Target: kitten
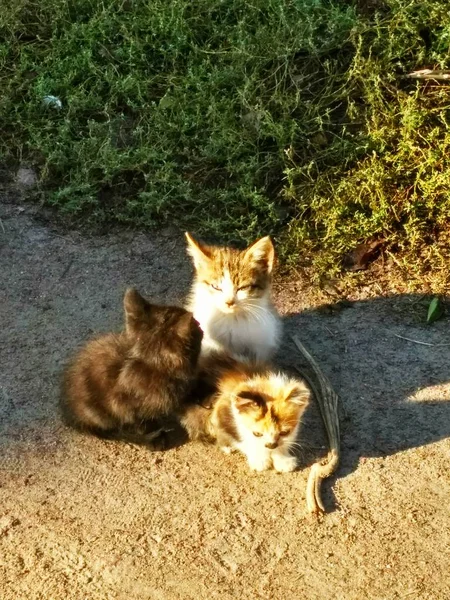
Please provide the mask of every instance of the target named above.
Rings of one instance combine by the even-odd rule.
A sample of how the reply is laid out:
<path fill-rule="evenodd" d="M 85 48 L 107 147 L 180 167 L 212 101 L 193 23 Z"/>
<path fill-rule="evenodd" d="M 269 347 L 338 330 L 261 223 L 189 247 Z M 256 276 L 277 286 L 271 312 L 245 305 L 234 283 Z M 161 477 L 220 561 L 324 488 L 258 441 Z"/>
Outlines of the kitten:
<path fill-rule="evenodd" d="M 102 437 L 147 437 L 147 442 L 161 430 L 160 419 L 172 413 L 183 401 L 195 381 L 197 362 L 201 350 L 202 331 L 191 313 L 182 308 L 151 305 L 135 289 L 128 289 L 124 296 L 125 330 L 119 334 L 107 334 L 91 341 L 82 348 L 64 374 L 63 391 L 63 411 L 69 424 L 79 429 L 86 430 Z"/>
<path fill-rule="evenodd" d="M 229 247 L 207 246 L 195 240 L 190 234 L 186 233 L 189 253 L 192 257 L 195 269 L 195 279 L 188 307 L 201 326 L 204 333 L 202 352 L 207 353 L 213 350 L 225 351 L 235 355 L 244 355 L 259 360 L 266 360 L 274 354 L 278 346 L 281 333 L 281 320 L 271 301 L 271 291 L 272 273 L 275 255 L 273 244 L 269 237 L 262 238 L 246 249 L 241 251 Z"/>
<path fill-rule="evenodd" d="M 310 392 L 304 382 L 245 362 L 222 356 L 212 354 L 202 360 L 202 368 L 195 394 L 201 403 L 183 407 L 180 421 L 187 431 L 191 439 L 202 439 L 215 442 L 227 453 L 237 449 L 246 455 L 250 469 L 257 471 L 262 471 L 272 468 L 279 472 L 287 472 L 295 470 L 297 463 L 296 458 L 290 454 L 297 444 L 296 439 L 302 416 L 310 400 Z"/>

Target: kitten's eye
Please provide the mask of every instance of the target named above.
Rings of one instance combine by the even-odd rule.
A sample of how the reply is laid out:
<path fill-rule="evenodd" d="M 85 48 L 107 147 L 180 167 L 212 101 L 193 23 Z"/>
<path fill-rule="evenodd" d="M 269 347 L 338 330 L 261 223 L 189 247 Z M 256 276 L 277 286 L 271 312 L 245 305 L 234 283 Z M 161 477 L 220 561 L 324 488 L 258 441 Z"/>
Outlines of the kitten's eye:
<path fill-rule="evenodd" d="M 221 292 L 222 290 L 221 288 L 213 284 L 210 284 L 210 288 L 211 287 L 215 290 Z"/>
<path fill-rule="evenodd" d="M 259 288 L 259 286 L 254 284 L 249 284 L 247 285 L 239 287 L 237 291 L 253 291 Z"/>
<path fill-rule="evenodd" d="M 290 432 L 290 430 L 282 430 L 284 431 L 280 431 L 280 436 L 287 436 Z"/>
<path fill-rule="evenodd" d="M 253 435 L 256 437 L 262 437 L 262 433 L 258 432 L 253 432 Z"/>

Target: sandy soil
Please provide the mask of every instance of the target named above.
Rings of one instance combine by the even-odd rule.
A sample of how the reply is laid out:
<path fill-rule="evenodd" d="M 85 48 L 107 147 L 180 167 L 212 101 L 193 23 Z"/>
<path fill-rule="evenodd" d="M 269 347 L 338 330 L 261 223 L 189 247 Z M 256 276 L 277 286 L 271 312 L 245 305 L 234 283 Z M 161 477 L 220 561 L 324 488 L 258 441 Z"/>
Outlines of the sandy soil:
<path fill-rule="evenodd" d="M 87 437 L 64 428 L 57 411 L 59 376 L 66 357 L 90 335 L 121 326 L 121 296 L 130 283 L 158 301 L 180 302 L 190 286 L 191 271 L 180 234 L 123 232 L 87 238 L 76 232 L 63 232 L 40 220 L 37 208 L 4 203 L 0 208 L 0 366 L 0 597 L 4 600 L 190 599 L 203 600 L 268 599 L 389 599 L 440 600 L 450 597 L 450 439 L 450 344 L 448 318 L 428 327 L 422 325 L 426 307 L 421 297 L 401 296 L 357 301 L 348 306 L 315 307 L 301 281 L 278 281 L 275 300 L 285 316 L 286 333 L 294 331 L 322 364 L 342 400 L 343 460 L 338 474 L 324 486 L 324 499 L 330 511 L 320 522 L 306 514 L 304 496 L 309 464 L 324 451 L 325 441 L 320 420 L 313 406 L 302 430 L 302 469 L 292 474 L 251 474 L 240 455 L 225 456 L 214 448 L 189 443 L 162 453 Z M 294 363 L 297 359 L 287 337 L 279 359 L 282 364 Z M 398 338 L 394 333 L 435 345 L 421 345 Z"/>

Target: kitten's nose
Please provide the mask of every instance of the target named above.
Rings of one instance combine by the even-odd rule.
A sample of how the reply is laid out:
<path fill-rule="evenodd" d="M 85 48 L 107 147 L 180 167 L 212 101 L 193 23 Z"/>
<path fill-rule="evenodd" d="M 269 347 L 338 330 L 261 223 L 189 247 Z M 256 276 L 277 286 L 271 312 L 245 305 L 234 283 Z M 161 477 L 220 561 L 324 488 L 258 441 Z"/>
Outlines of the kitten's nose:
<path fill-rule="evenodd" d="M 229 307 L 230 307 L 234 306 L 235 302 L 234 298 L 230 299 L 229 299 L 225 301 L 225 304 Z"/>
<path fill-rule="evenodd" d="M 272 442 L 270 443 L 266 443 L 265 446 L 266 448 L 271 449 L 275 449 L 278 445 L 278 443 L 276 442 Z"/>

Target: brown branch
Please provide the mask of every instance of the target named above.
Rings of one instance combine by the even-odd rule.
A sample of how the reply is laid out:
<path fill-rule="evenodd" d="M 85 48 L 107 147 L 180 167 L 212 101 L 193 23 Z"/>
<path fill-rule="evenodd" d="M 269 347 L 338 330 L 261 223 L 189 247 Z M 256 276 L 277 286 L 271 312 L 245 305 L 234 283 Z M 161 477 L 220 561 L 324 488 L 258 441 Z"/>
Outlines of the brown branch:
<path fill-rule="evenodd" d="M 328 437 L 330 446 L 330 452 L 325 460 L 314 464 L 311 469 L 307 484 L 306 499 L 308 511 L 313 513 L 326 512 L 320 495 L 321 481 L 331 475 L 336 469 L 339 463 L 340 457 L 340 434 L 338 408 L 338 397 L 327 378 L 323 373 L 318 364 L 312 356 L 299 340 L 296 336 L 291 336 L 297 348 L 306 359 L 313 371 L 317 382 L 313 379 L 301 372 L 299 368 L 296 368 L 306 380 L 311 387 L 319 407 L 324 422 Z"/>

